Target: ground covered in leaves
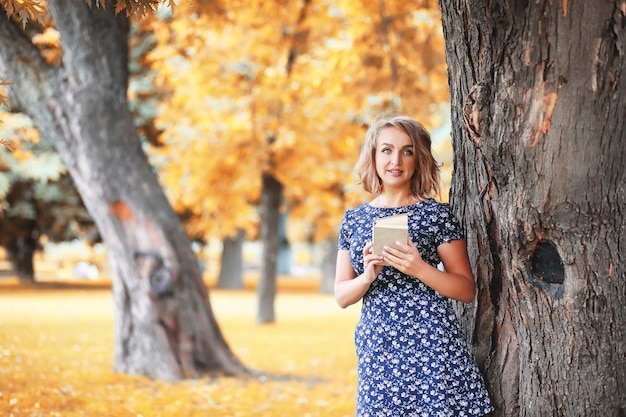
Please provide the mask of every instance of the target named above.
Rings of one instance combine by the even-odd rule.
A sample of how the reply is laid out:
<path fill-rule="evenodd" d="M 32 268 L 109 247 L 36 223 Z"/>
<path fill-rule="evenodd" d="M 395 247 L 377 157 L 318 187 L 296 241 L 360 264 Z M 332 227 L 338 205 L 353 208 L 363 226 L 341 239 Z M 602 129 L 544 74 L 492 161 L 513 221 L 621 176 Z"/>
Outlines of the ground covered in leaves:
<path fill-rule="evenodd" d="M 237 416 L 334 417 L 353 416 L 356 379 L 356 361 L 353 344 L 353 332 L 358 316 L 358 305 L 342 311 L 330 295 L 321 295 L 314 290 L 280 291 L 276 299 L 277 324 L 259 326 L 255 324 L 256 299 L 254 291 L 210 291 L 213 311 L 233 351 L 248 366 L 265 372 L 297 378 L 250 377 L 246 378 L 203 378 L 175 383 L 167 383 L 140 377 L 113 373 L 111 369 L 113 350 L 113 307 L 111 291 L 105 287 L 75 287 L 27 288 L 17 285 L 7 285 L 6 281 L 0 284 L 0 415 L 10 417 L 44 417 L 107 416 L 124 417 Z"/>

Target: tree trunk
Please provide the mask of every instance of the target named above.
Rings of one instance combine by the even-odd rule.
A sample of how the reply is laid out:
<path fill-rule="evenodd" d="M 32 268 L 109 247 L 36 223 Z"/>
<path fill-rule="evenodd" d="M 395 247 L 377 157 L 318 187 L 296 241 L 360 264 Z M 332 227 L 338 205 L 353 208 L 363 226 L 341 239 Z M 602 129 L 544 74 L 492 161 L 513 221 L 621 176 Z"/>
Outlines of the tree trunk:
<path fill-rule="evenodd" d="M 223 240 L 223 248 L 221 258 L 220 270 L 216 287 L 222 289 L 228 289 L 232 290 L 244 288 L 243 275 L 243 268 L 242 249 L 245 238 L 245 231 L 241 228 L 235 237 L 228 237 Z"/>
<path fill-rule="evenodd" d="M 33 260 L 35 252 L 38 246 L 38 241 L 33 235 L 35 232 L 34 228 L 32 229 L 27 229 L 23 234 L 13 237 L 12 241 L 8 244 L 6 248 L 9 259 L 19 280 L 31 283 L 35 281 L 35 274 Z"/>
<path fill-rule="evenodd" d="M 261 239 L 263 243 L 261 266 L 261 275 L 259 279 L 257 291 L 258 296 L 257 324 L 275 323 L 274 303 L 276 292 L 277 261 L 279 246 L 279 241 L 278 234 L 281 200 L 282 202 L 283 186 L 275 177 L 268 173 L 264 173 L 262 179 L 261 204 L 262 208 L 261 229 Z"/>
<path fill-rule="evenodd" d="M 278 245 L 277 266 L 277 275 L 291 275 L 292 255 L 291 246 L 287 237 L 287 229 L 288 217 L 286 212 L 279 212 L 278 229 Z M 278 208 L 280 211 L 280 204 Z"/>
<path fill-rule="evenodd" d="M 496 406 L 495 416 L 622 416 L 626 414 L 626 308 L 624 254 L 626 234 L 626 146 L 626 78 L 623 74 L 626 50 L 626 21 L 623 3 L 615 1 L 588 2 L 441 0 L 452 104 L 452 133 L 455 155 L 451 204 L 467 228 L 469 249 L 476 273 L 478 290 L 477 302 L 463 310 L 463 319 Z"/>
<path fill-rule="evenodd" d="M 337 237 L 327 238 L 323 245 L 324 253 L 322 263 L 322 274 L 320 286 L 320 293 L 325 294 L 334 294 L 334 286 L 336 270 L 337 254 Z"/>
<path fill-rule="evenodd" d="M 208 371 L 236 374 L 246 371 L 229 349 L 212 314 L 206 288 L 189 240 L 160 187 L 142 150 L 128 106 L 126 94 L 128 79 L 128 21 L 123 13 L 116 14 L 111 3 L 107 1 L 107 9 L 89 6 L 83 1 L 49 0 L 48 5 L 62 40 L 63 64 L 55 67 L 46 64 L 31 43 L 11 20 L 0 18 L 0 77 L 14 83 L 10 88 L 11 97 L 35 122 L 36 126 L 50 138 L 61 155 L 89 212 L 95 220 L 108 251 L 112 274 L 115 309 L 115 334 L 114 371 L 167 380 L 174 380 Z"/>

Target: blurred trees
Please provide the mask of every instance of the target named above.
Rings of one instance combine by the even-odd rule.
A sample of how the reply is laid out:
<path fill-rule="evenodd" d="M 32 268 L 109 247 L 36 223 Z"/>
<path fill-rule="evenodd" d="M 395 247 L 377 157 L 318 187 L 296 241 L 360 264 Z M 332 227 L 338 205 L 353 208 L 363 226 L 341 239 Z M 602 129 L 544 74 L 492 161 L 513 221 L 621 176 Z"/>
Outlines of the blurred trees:
<path fill-rule="evenodd" d="M 41 249 L 41 238 L 45 237 L 51 242 L 60 242 L 75 239 L 82 239 L 92 245 L 99 237 L 95 224 L 86 210 L 61 158 L 46 138 L 40 136 L 31 119 L 23 113 L 10 113 L 0 110 L 0 137 L 5 145 L 3 154 L 0 147 L 1 166 L 5 171 L 0 173 L 0 202 L 0 244 L 6 249 L 18 278 L 33 281 L 36 274 L 33 263 L 34 250 Z M 134 121 L 141 138 L 148 143 L 154 143 L 158 132 L 154 128 L 159 91 L 151 81 L 150 68 L 142 64 L 143 57 L 155 42 L 140 25 L 136 25 L 132 36 L 130 64 L 131 82 L 129 89 L 130 105 Z M 51 63 L 59 63 L 61 54 L 58 32 L 52 27 L 42 27 L 36 22 L 29 22 L 26 31 L 47 61 Z M 2 89 L 0 103 L 6 108 L 10 107 Z M 39 18 L 50 23 L 47 15 L 43 14 Z M 11 84 L 4 82 L 0 86 Z"/>
<path fill-rule="evenodd" d="M 116 338 L 113 369 L 119 372 L 146 375 L 157 379 L 174 380 L 209 371 L 232 374 L 246 372 L 245 368 L 231 352 L 213 316 L 199 266 L 188 237 L 168 202 L 144 153 L 128 102 L 130 21 L 128 15 L 115 13 L 112 2 L 100 2 L 92 7 L 81 1 L 48 0 L 49 13 L 37 22 L 59 36 L 61 53 L 58 60 L 48 59 L 34 41 L 34 36 L 19 22 L 7 17 L 0 19 L 0 79 L 11 81 L 8 90 L 13 109 L 29 114 L 39 130 L 45 132 L 61 156 L 105 243 L 112 271 Z M 131 3 L 136 10 L 150 1 Z M 127 3 L 117 2 L 122 8 Z M 34 2 L 16 2 L 22 5 Z"/>
<path fill-rule="evenodd" d="M 353 188 L 352 168 L 358 154 L 367 121 L 378 111 L 397 109 L 423 119 L 430 128 L 443 122 L 440 104 L 448 100 L 442 37 L 436 3 L 431 1 L 339 2 L 282 1 L 279 5 L 253 1 L 244 3 L 229 2 L 218 15 L 202 13 L 189 3 L 180 4 L 173 16 L 152 26 L 158 40 L 158 47 L 149 55 L 154 69 L 162 76 L 162 84 L 171 94 L 157 120 L 164 146 L 150 153 L 176 211 L 192 213 L 194 219 L 192 232 L 224 239 L 235 236 L 241 228 L 254 237 L 260 222 L 264 267 L 260 281 L 258 323 L 274 321 L 273 303 L 278 247 L 278 214 L 288 212 L 291 222 L 307 228 L 300 235 L 313 242 L 332 241 L 327 252 L 335 254 L 336 229 L 345 208 L 362 202 L 363 195 Z M 324 274 L 334 280 L 334 260 L 331 256 Z"/>
<path fill-rule="evenodd" d="M 468 225 L 468 241 L 478 277 L 478 301 L 463 314 L 498 408 L 496 415 L 593 414 L 624 415 L 624 270 L 619 248 L 623 237 L 624 131 L 624 8 L 616 2 L 497 2 L 467 0 L 439 3 L 444 12 L 456 156 L 453 206 Z M 349 172 L 360 145 L 364 124 L 381 108 L 397 108 L 436 126 L 437 103 L 447 100 L 441 55 L 438 15 L 431 1 L 384 1 L 290 2 L 285 0 L 266 5 L 255 2 L 181 2 L 180 16 L 156 27 L 159 44 L 152 59 L 171 94 L 158 123 L 164 147 L 152 157 L 175 207 L 200 220 L 192 225 L 200 235 L 234 236 L 239 227 L 257 233 L 264 181 L 275 190 L 271 205 L 312 224 L 309 235 L 322 239 L 331 234 L 351 194 Z M 32 114 L 37 126 L 49 132 L 105 237 L 115 272 L 117 369 L 162 378 L 175 378 L 209 368 L 240 371 L 215 324 L 189 243 L 163 196 L 141 151 L 126 100 L 126 62 L 127 20 L 108 11 L 81 8 L 82 2 L 50 1 L 62 35 L 64 54 L 61 62 L 42 62 L 47 51 L 37 50 L 9 19 L 0 20 L 0 76 L 16 83 L 12 88 L 17 105 Z M 34 1 L 3 1 L 10 15 L 29 16 L 39 13 Z M 177 285 L 158 295 L 149 285 L 155 275 L 167 282 L 171 270 Z M 156 1 L 118 2 L 149 10 Z M 561 47 L 561 39 L 571 40 L 569 47 Z"/>
<path fill-rule="evenodd" d="M 303 234 L 311 241 L 333 240 L 344 208 L 362 201 L 363 195 L 353 190 L 351 173 L 368 120 L 381 109 L 397 109 L 423 119 L 431 129 L 443 120 L 437 103 L 447 101 L 447 90 L 432 80 L 443 80 L 444 66 L 441 51 L 441 36 L 434 1 L 338 2 L 284 1 L 269 5 L 259 2 L 217 4 L 182 2 L 169 20 L 151 23 L 158 45 L 148 59 L 162 80 L 156 95 L 169 94 L 156 125 L 132 119 L 127 95 L 139 95 L 154 103 L 152 88 L 129 88 L 128 34 L 131 21 L 103 5 L 89 9 L 81 2 L 49 1 L 51 15 L 43 15 L 39 32 L 60 43 L 61 48 L 42 48 L 13 21 L 6 19 L 0 26 L 0 76 L 15 83 L 10 88 L 13 106 L 32 115 L 38 128 L 46 130 L 63 159 L 104 239 L 112 266 L 117 314 L 115 369 L 170 380 L 205 370 L 221 370 L 236 374 L 244 369 L 230 352 L 213 319 L 202 278 L 187 236 L 218 236 L 225 240 L 245 231 L 264 239 L 263 272 L 260 285 L 259 322 L 273 321 L 279 214 L 286 212 L 309 229 Z M 143 154 L 139 133 L 157 145 L 150 156 L 174 206 L 189 222 L 184 233 Z M 156 2 L 133 2 L 133 9 Z M 431 44 L 412 45 L 418 39 L 428 40 Z"/>
<path fill-rule="evenodd" d="M 50 241 L 65 241 L 77 238 L 84 238 L 92 242 L 98 239 L 94 223 L 83 204 L 59 155 L 45 138 L 39 137 L 38 131 L 33 127 L 31 119 L 22 114 L 13 114 L 0 111 L 2 122 L 0 126 L 0 137 L 12 145 L 13 153 L 7 147 L 0 147 L 0 245 L 5 248 L 15 272 L 20 279 L 33 281 L 35 276 L 33 257 L 35 251 L 41 249 L 40 240 L 44 235 Z"/>

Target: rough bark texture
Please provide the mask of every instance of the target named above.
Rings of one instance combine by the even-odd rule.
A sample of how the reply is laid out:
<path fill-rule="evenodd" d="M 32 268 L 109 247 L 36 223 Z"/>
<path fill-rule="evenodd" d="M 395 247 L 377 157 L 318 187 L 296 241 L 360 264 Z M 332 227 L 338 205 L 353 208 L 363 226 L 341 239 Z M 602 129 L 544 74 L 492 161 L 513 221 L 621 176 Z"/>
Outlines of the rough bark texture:
<path fill-rule="evenodd" d="M 477 301 L 463 311 L 463 319 L 496 406 L 496 416 L 626 416 L 626 273 L 624 267 L 626 236 L 626 78 L 624 72 L 626 48 L 626 8 L 622 1 L 538 1 L 440 0 L 442 12 L 451 94 L 455 164 L 451 202 L 457 214 L 464 220 L 478 284 Z"/>
<path fill-rule="evenodd" d="M 107 10 L 89 7 L 84 1 L 50 0 L 48 4 L 61 36 L 64 63 L 56 68 L 46 64 L 31 43 L 12 21 L 0 17 L 0 78 L 12 82 L 11 97 L 21 110 L 30 115 L 38 128 L 50 138 L 61 155 L 87 208 L 97 224 L 107 248 L 111 265 L 115 308 L 115 336 L 114 369 L 120 372 L 145 375 L 153 378 L 173 380 L 207 371 L 235 374 L 243 372 L 244 368 L 232 354 L 222 335 L 211 311 L 208 294 L 189 240 L 164 195 L 143 152 L 131 118 L 126 96 L 128 77 L 128 22 L 123 13 L 116 16 L 110 3 Z"/>

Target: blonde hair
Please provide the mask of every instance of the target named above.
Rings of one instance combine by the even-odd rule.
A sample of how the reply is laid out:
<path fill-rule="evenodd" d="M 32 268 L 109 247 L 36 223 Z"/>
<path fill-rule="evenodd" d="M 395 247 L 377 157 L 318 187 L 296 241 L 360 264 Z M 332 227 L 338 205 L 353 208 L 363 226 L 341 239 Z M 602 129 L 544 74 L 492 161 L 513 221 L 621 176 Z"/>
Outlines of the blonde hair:
<path fill-rule="evenodd" d="M 414 149 L 415 172 L 411 178 L 410 187 L 411 194 L 416 197 L 421 198 L 440 194 L 440 166 L 431 153 L 431 138 L 429 133 L 420 122 L 408 116 L 389 113 L 384 113 L 377 116 L 367 130 L 365 141 L 361 149 L 360 155 L 354 169 L 357 184 L 362 185 L 366 192 L 380 194 L 383 190 L 383 184 L 376 171 L 375 160 L 377 140 L 381 131 L 386 128 L 394 127 L 406 133 L 411 139 Z"/>

